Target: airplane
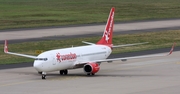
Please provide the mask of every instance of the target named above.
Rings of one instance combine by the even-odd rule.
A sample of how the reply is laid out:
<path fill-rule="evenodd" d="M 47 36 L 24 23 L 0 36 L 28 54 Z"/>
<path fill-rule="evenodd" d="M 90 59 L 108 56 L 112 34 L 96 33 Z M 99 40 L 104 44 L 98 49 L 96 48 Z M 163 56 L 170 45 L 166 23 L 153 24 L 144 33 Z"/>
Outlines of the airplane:
<path fill-rule="evenodd" d="M 74 47 L 59 49 L 57 49 L 46 51 L 42 53 L 37 56 L 35 56 L 23 54 L 11 52 L 8 51 L 8 44 L 6 39 L 5 41 L 4 48 L 4 52 L 8 54 L 10 54 L 20 56 L 34 59 L 34 62 L 33 67 L 42 75 L 42 79 L 46 79 L 46 76 L 47 72 L 58 71 L 59 71 L 60 75 L 66 75 L 68 74 L 68 70 L 71 69 L 83 68 L 84 72 L 88 75 L 95 75 L 100 69 L 100 64 L 103 62 L 107 62 L 120 61 L 120 60 L 124 61 L 128 59 L 134 59 L 143 58 L 152 57 L 169 56 L 173 51 L 175 44 L 175 42 L 173 45 L 169 53 L 165 54 L 157 54 L 151 55 L 137 56 L 131 57 L 119 58 L 107 59 L 108 57 L 112 52 L 113 48 L 120 47 L 124 47 L 138 45 L 145 44 L 149 42 L 137 43 L 132 44 L 118 45 L 116 46 L 112 44 L 113 29 L 114 23 L 114 17 L 115 9 L 113 6 L 110 11 L 110 12 L 105 28 L 102 38 L 96 43 L 92 43 L 84 41 L 81 41 L 84 43 L 89 45 Z"/>

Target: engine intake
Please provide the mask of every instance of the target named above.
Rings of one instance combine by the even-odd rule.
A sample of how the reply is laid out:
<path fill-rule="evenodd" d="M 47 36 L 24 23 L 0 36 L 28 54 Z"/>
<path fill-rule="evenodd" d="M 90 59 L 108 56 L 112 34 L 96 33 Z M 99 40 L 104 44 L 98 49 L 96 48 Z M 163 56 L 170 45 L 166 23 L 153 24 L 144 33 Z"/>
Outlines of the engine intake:
<path fill-rule="evenodd" d="M 94 74 L 98 72 L 100 68 L 99 64 L 95 63 L 89 63 L 85 65 L 84 66 L 84 71 L 87 73 L 93 73 Z"/>

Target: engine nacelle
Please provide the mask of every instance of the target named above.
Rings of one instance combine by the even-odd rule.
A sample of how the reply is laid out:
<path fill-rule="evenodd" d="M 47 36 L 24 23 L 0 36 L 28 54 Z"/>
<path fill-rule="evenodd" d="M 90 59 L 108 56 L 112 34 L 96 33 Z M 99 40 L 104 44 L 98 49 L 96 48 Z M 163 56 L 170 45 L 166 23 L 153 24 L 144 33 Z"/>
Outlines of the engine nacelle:
<path fill-rule="evenodd" d="M 94 74 L 98 72 L 100 68 L 99 64 L 97 63 L 89 63 L 85 65 L 84 66 L 84 71 L 87 73 L 93 73 Z"/>

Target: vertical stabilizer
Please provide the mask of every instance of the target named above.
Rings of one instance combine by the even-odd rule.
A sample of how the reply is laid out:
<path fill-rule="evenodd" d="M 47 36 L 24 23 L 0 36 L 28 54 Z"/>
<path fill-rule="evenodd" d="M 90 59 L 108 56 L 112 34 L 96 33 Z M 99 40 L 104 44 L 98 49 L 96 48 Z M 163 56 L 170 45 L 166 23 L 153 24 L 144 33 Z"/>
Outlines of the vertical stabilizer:
<path fill-rule="evenodd" d="M 102 37 L 97 43 L 97 44 L 108 45 L 112 45 L 112 39 L 113 33 L 114 19 L 114 15 L 115 9 L 116 8 L 112 7 L 107 21 L 103 36 Z"/>

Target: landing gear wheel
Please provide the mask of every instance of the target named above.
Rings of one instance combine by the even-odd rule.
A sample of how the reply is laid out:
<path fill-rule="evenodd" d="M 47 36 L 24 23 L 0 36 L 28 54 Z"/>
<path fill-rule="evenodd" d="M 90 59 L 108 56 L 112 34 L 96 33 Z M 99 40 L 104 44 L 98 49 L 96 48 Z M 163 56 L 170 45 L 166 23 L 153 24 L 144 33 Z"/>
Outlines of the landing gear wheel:
<path fill-rule="evenodd" d="M 95 73 L 87 73 L 88 76 L 93 75 L 95 75 Z"/>
<path fill-rule="evenodd" d="M 61 70 L 59 71 L 60 75 L 64 75 L 62 74 L 67 75 L 68 74 L 68 70 Z"/>
<path fill-rule="evenodd" d="M 46 79 L 46 73 L 44 72 L 42 72 L 42 79 Z"/>
<path fill-rule="evenodd" d="M 42 79 L 46 79 L 46 75 L 42 75 Z"/>
<path fill-rule="evenodd" d="M 38 72 L 38 74 L 42 74 L 42 72 Z"/>
<path fill-rule="evenodd" d="M 68 70 L 64 70 L 64 75 L 67 75 L 68 74 Z"/>
<path fill-rule="evenodd" d="M 64 71 L 62 70 L 60 70 L 59 74 L 60 72 L 60 75 L 63 75 Z"/>

